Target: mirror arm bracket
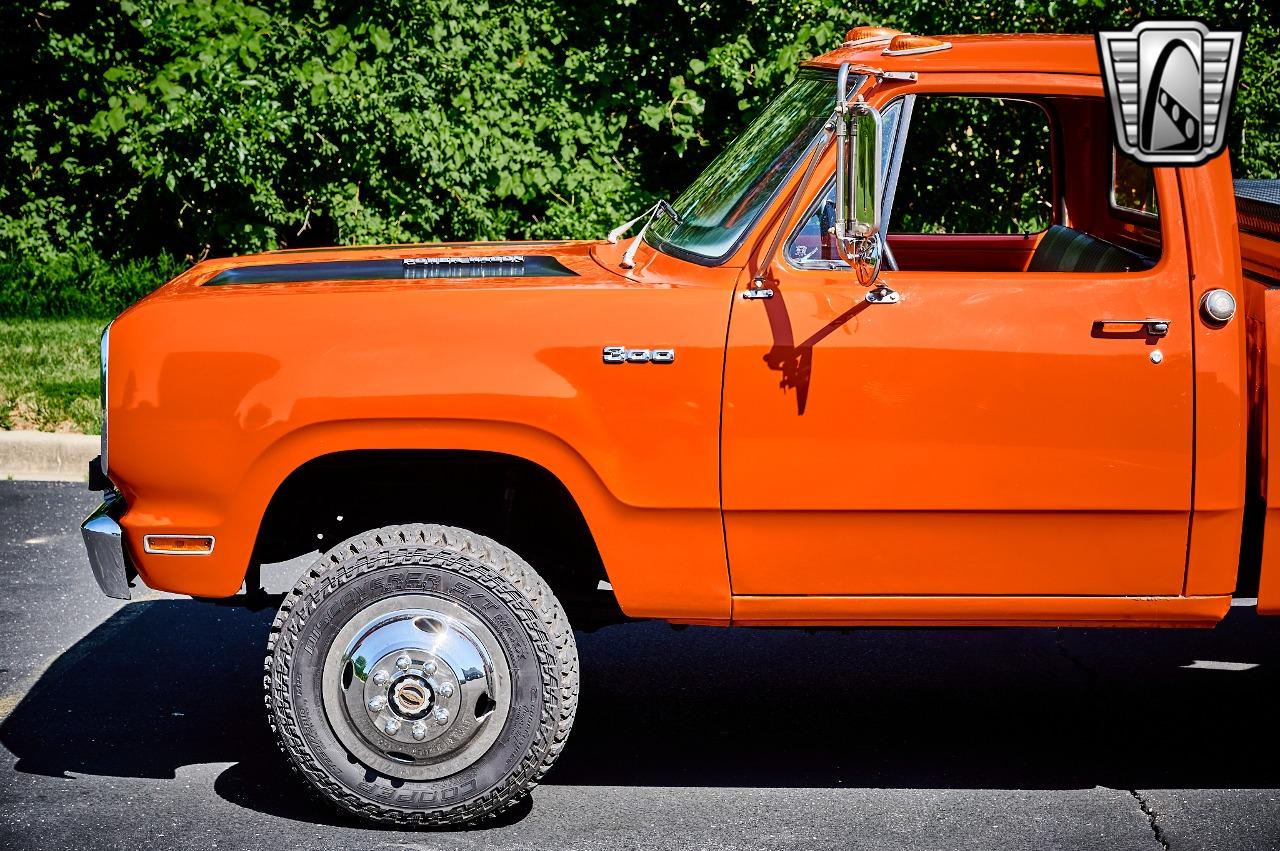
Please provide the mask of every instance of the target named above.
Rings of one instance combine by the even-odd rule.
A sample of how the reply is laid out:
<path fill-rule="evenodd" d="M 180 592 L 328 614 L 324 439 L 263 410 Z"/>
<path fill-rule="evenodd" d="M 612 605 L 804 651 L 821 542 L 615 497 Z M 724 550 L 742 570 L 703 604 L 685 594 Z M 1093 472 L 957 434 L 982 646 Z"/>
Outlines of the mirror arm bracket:
<path fill-rule="evenodd" d="M 794 216 L 804 188 L 809 185 L 814 170 L 827 142 L 841 122 L 829 120 L 811 144 L 808 164 L 799 182 L 795 185 L 790 202 L 766 251 L 760 261 L 757 274 L 753 276 L 749 288 L 743 292 L 743 298 L 773 298 L 774 291 L 766 286 L 769 270 L 784 235 L 784 230 Z"/>
<path fill-rule="evenodd" d="M 885 285 L 881 284 L 867 291 L 865 299 L 868 303 L 875 304 L 893 304 L 900 302 L 900 296 L 898 292 Z"/>
<path fill-rule="evenodd" d="M 881 81 L 904 82 L 914 82 L 918 80 L 918 74 L 913 71 L 890 71 L 867 65 L 848 63 L 852 71 L 873 76 Z"/>

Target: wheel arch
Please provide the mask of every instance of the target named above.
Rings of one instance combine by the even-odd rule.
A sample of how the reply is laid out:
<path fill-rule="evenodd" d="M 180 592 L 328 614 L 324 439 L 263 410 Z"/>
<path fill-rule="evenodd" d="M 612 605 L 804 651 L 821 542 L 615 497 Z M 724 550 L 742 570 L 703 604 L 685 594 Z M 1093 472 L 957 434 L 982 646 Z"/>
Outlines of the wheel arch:
<path fill-rule="evenodd" d="M 151 587 L 202 597 L 226 597 L 235 594 L 247 578 L 252 579 L 259 536 L 278 492 L 295 472 L 311 462 L 343 453 L 484 453 L 508 458 L 539 470 L 560 487 L 584 523 L 604 577 L 611 584 L 616 603 L 628 616 L 665 618 L 687 622 L 728 623 L 732 603 L 719 504 L 703 507 L 642 507 L 623 502 L 606 486 L 606 479 L 566 440 L 545 430 L 518 423 L 453 419 L 353 419 L 313 423 L 288 432 L 255 453 L 242 470 L 220 473 L 218 488 L 196 499 L 188 489 L 179 496 L 154 490 L 144 494 L 125 481 L 131 509 L 123 518 L 131 554 L 143 580 Z M 189 560 L 148 554 L 132 544 L 154 529 L 178 529 L 185 533 L 216 535 L 217 547 L 197 571 Z"/>
<path fill-rule="evenodd" d="M 263 454 L 263 467 L 270 472 L 246 565 L 250 574 L 260 563 L 284 560 L 315 549 L 324 550 L 344 538 L 388 523 L 431 522 L 457 526 L 491 537 L 521 553 L 581 615 L 586 600 L 601 601 L 605 595 L 596 593 L 600 582 L 613 583 L 588 515 L 616 513 L 615 500 L 583 458 L 559 438 L 525 427 L 471 422 L 444 429 L 431 426 L 394 430 L 378 422 L 344 427 L 340 441 L 329 428 L 322 434 L 292 435 Z"/>

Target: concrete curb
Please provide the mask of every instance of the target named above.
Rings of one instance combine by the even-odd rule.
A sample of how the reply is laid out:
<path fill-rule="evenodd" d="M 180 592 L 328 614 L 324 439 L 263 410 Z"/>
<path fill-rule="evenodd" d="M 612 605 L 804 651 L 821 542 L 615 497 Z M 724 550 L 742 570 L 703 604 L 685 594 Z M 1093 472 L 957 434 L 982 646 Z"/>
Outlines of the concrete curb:
<path fill-rule="evenodd" d="M 100 453 L 100 436 L 63 433 L 48 433 L 33 431 L 0 431 L 0 479 L 87 482 L 87 466 L 89 461 Z"/>

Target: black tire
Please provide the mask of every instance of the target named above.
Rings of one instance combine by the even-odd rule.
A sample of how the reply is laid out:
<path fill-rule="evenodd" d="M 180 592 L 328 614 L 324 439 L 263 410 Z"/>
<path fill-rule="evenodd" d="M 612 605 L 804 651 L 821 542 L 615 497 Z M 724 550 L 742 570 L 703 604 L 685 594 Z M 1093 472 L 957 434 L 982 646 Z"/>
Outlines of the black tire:
<path fill-rule="evenodd" d="M 572 727 L 578 698 L 578 657 L 573 633 L 561 605 L 543 579 L 514 552 L 486 537 L 451 527 L 415 524 L 380 528 L 350 538 L 324 554 L 286 597 L 272 625 L 265 663 L 264 688 L 269 719 L 280 746 L 294 768 L 320 795 L 344 810 L 370 820 L 409 826 L 467 825 L 500 813 L 526 796 L 556 760 Z M 347 723 L 346 736 L 355 726 L 349 713 L 327 711 L 321 691 L 326 657 L 344 625 L 387 600 L 424 599 L 424 595 L 441 598 L 445 605 L 459 606 L 491 631 L 510 665 L 510 704 L 495 739 L 472 764 L 445 777 L 406 780 L 373 768 L 341 740 L 333 725 Z"/>

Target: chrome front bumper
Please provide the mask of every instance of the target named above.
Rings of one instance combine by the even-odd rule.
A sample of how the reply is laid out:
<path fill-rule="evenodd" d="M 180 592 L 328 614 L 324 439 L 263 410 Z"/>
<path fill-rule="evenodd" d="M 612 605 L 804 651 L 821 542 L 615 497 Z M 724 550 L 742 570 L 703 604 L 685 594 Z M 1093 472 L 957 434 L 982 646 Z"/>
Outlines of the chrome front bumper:
<path fill-rule="evenodd" d="M 104 502 L 83 522 L 81 527 L 91 568 L 98 585 L 106 596 L 126 600 L 130 599 L 130 579 L 133 571 L 124 551 L 122 531 L 118 521 L 126 509 L 125 501 L 117 492 L 109 490 L 104 494 Z"/>

